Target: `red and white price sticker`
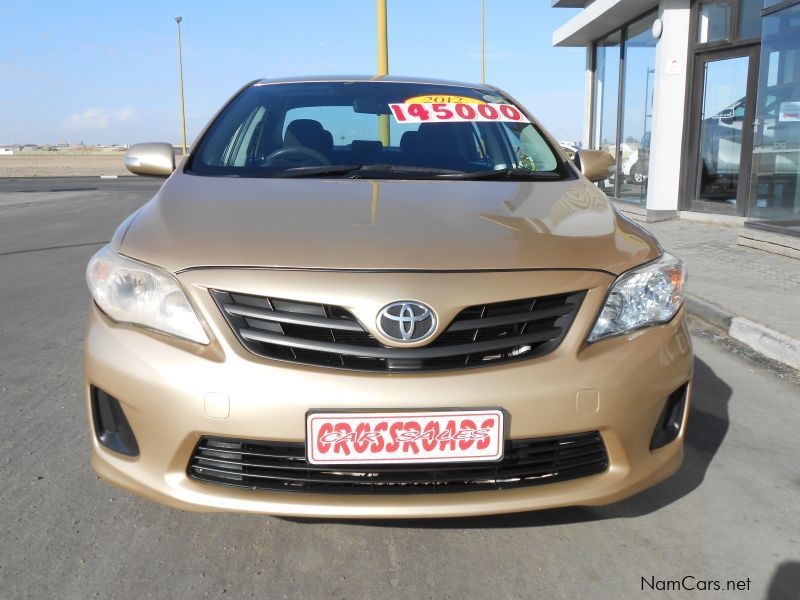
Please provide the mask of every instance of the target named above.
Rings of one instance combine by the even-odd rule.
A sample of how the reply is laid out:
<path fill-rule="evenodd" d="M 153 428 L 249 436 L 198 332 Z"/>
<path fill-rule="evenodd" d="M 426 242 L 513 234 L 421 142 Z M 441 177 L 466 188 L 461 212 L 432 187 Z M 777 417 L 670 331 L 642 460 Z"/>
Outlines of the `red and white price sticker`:
<path fill-rule="evenodd" d="M 399 123 L 469 122 L 512 122 L 527 123 L 530 121 L 515 106 L 508 104 L 485 103 L 483 104 L 457 103 L 397 103 L 389 105 L 395 119 Z"/>

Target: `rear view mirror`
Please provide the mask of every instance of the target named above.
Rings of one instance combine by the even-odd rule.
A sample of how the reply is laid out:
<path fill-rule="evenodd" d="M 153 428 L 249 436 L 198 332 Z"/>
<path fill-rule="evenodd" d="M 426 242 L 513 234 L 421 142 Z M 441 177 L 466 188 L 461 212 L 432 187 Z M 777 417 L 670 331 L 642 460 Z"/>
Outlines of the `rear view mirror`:
<path fill-rule="evenodd" d="M 167 143 L 145 143 L 132 145 L 124 155 L 123 162 L 126 168 L 131 172 L 138 175 L 153 176 L 168 176 L 175 170 L 175 158 L 173 146 Z"/>
<path fill-rule="evenodd" d="M 357 97 L 354 101 L 353 106 L 353 110 L 357 113 L 379 115 L 387 115 L 391 113 L 387 103 L 368 97 Z"/>
<path fill-rule="evenodd" d="M 576 153 L 574 161 L 585 177 L 593 182 L 599 182 L 613 176 L 615 172 L 615 161 L 612 155 L 606 152 L 598 150 L 581 150 Z"/>

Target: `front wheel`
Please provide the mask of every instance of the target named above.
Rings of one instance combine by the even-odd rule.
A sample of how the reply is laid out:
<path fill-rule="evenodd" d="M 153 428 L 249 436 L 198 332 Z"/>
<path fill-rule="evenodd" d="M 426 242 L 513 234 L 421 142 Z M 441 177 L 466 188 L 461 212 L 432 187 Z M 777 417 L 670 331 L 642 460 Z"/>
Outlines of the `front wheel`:
<path fill-rule="evenodd" d="M 628 183 L 634 183 L 640 185 L 644 183 L 645 177 L 643 173 L 639 164 L 637 163 L 631 167 L 628 178 Z"/>

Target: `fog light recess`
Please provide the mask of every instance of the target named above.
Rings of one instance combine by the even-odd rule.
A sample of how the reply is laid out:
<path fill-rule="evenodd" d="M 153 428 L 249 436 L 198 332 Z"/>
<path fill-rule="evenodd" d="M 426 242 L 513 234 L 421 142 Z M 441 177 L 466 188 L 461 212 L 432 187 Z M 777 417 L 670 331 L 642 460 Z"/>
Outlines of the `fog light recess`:
<path fill-rule="evenodd" d="M 684 418 L 688 389 L 688 383 L 675 390 L 667 399 L 664 408 L 652 436 L 650 446 L 650 451 L 658 449 L 668 444 L 676 439 L 680 433 Z"/>
<path fill-rule="evenodd" d="M 96 436 L 101 444 L 111 450 L 127 456 L 139 456 L 139 449 L 137 441 L 118 400 L 100 389 L 92 386 L 91 393 L 92 417 Z"/>

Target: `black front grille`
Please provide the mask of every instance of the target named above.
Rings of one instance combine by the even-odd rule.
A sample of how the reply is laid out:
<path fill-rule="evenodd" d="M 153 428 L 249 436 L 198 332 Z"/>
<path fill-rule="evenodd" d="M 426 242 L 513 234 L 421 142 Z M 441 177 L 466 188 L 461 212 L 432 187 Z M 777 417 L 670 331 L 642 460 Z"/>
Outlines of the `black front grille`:
<path fill-rule="evenodd" d="M 473 306 L 463 309 L 432 343 L 418 348 L 397 348 L 384 345 L 363 328 L 349 311 L 339 306 L 302 302 L 216 290 L 211 290 L 212 294 L 224 316 L 240 341 L 248 350 L 259 356 L 310 365 L 366 371 L 397 371 L 414 372 L 458 369 L 483 366 L 541 356 L 554 350 L 565 336 L 585 295 L 584 291 Z"/>
<path fill-rule="evenodd" d="M 608 469 L 608 460 L 604 444 L 598 431 L 554 437 L 506 441 L 503 461 L 492 463 L 487 462 L 390 465 L 312 465 L 306 461 L 304 444 L 300 443 L 256 441 L 203 437 L 196 447 L 188 467 L 189 477 L 206 482 L 260 490 L 326 493 L 362 493 L 385 494 L 480 491 L 506 489 L 565 481 L 602 473 Z"/>

